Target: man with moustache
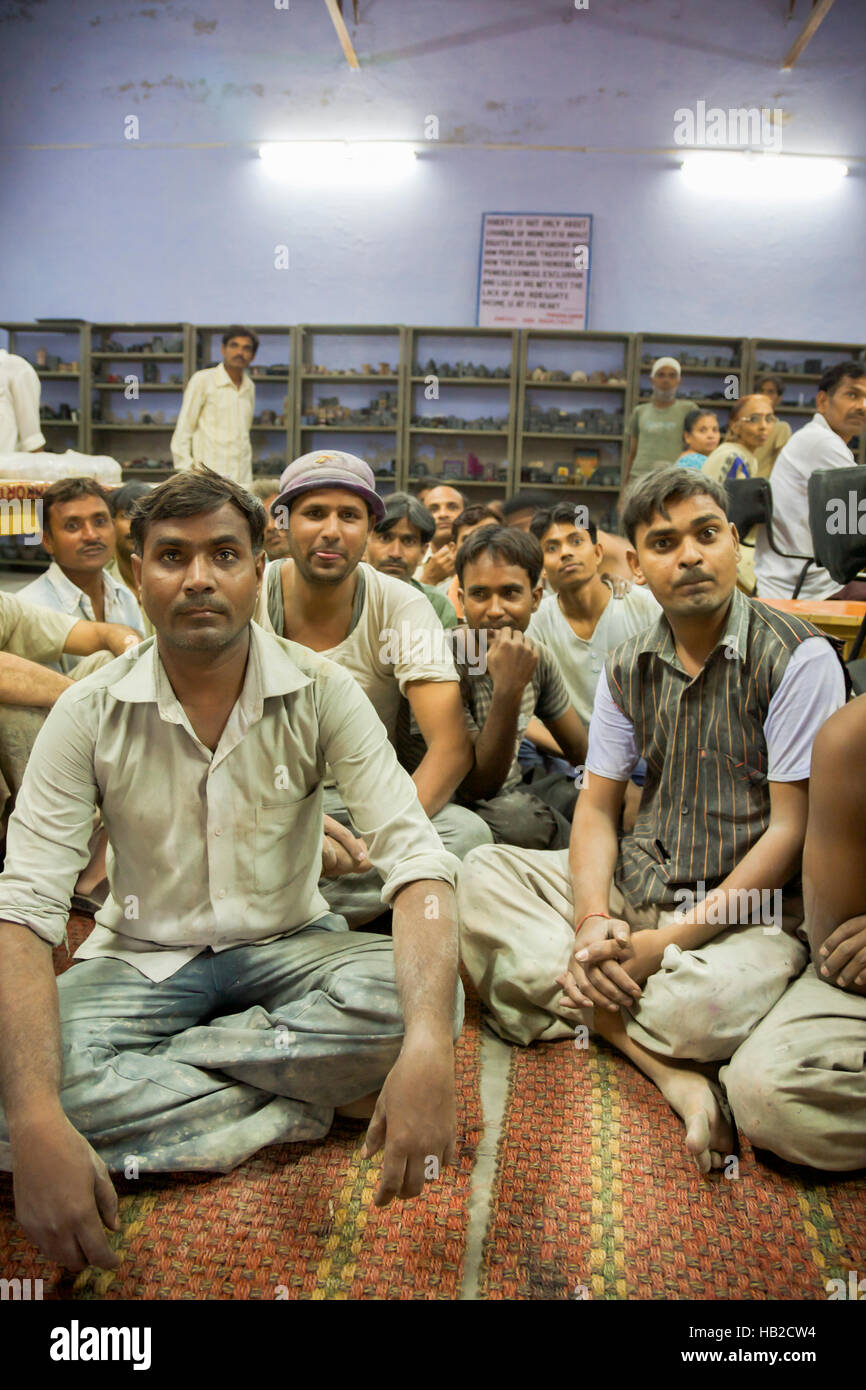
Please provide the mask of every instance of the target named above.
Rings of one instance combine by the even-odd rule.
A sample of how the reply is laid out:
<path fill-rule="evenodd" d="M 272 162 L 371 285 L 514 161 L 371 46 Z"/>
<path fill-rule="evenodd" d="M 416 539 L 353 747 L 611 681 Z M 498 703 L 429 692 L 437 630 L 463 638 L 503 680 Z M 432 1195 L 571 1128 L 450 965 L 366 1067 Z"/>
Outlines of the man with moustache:
<path fill-rule="evenodd" d="M 369 533 L 366 554 L 367 562 L 376 570 L 402 580 L 427 597 L 445 629 L 457 626 L 457 614 L 451 601 L 435 587 L 418 582 L 413 576 L 425 547 L 433 538 L 436 526 L 433 516 L 419 500 L 407 493 L 394 492 L 385 499 L 385 515 Z"/>
<path fill-rule="evenodd" d="M 721 486 L 697 471 L 673 467 L 653 473 L 631 491 L 622 517 L 636 576 L 643 578 L 664 610 L 656 623 L 613 650 L 598 683 L 589 733 L 588 778 L 578 801 L 569 851 L 544 853 L 499 846 L 473 851 L 462 866 L 458 901 L 465 958 L 480 961 L 472 979 L 492 1009 L 496 1028 L 512 1042 L 565 1038 L 583 1018 L 653 1081 L 685 1124 L 687 1149 L 703 1173 L 722 1166 L 736 1139 L 723 1090 L 727 1064 L 807 965 L 798 878 L 805 835 L 812 745 L 824 721 L 846 701 L 842 667 L 827 640 L 813 626 L 748 598 L 735 586 L 739 545 Z M 619 817 L 628 780 L 641 757 L 647 761 L 646 783 L 633 833 L 618 839 Z M 765 917 L 765 893 L 774 905 Z"/>
<path fill-rule="evenodd" d="M 182 471 L 203 464 L 248 488 L 252 482 L 252 455 L 250 432 L 255 410 L 255 386 L 247 370 L 256 355 L 259 343 L 257 334 L 250 328 L 234 323 L 222 335 L 222 361 L 217 366 L 200 370 L 192 375 L 184 390 L 182 405 L 170 444 L 175 470 Z"/>
<path fill-rule="evenodd" d="M 95 480 L 88 478 L 68 478 L 52 484 L 43 495 L 43 546 L 52 558 L 48 570 L 18 592 L 21 600 L 93 622 L 120 624 L 144 634 L 144 623 L 136 597 L 126 585 L 106 571 L 115 556 L 115 528 L 106 493 Z M 79 658 L 65 654 L 52 667 L 68 675 L 74 670 Z"/>
<path fill-rule="evenodd" d="M 133 1154 L 140 1172 L 228 1171 L 265 1145 L 322 1138 L 338 1113 L 369 1119 L 364 1156 L 385 1150 L 375 1204 L 420 1194 L 431 1169 L 453 1162 L 455 1139 L 453 1038 L 462 1021 L 453 890 L 456 861 L 443 850 L 368 701 L 349 674 L 317 654 L 251 623 L 264 566 L 264 510 L 246 490 L 208 470 L 171 478 L 138 503 L 133 520 L 134 572 L 157 635 L 61 695 L 37 741 L 12 820 L 0 890 L 0 1164 L 14 1171 L 17 1219 L 46 1256 L 71 1269 L 119 1266 L 103 1228 L 121 1229 L 110 1169 L 123 1171 Z M 394 914 L 393 938 L 350 933 L 317 891 L 322 861 L 322 787 L 326 766 L 364 832 Z M 50 949 L 64 939 L 69 901 L 97 802 L 108 827 L 110 894 L 71 969 L 55 980 Z"/>
<path fill-rule="evenodd" d="M 816 397 L 816 413 L 810 422 L 792 435 L 779 454 L 769 480 L 773 499 L 773 528 L 777 549 L 796 556 L 813 555 L 808 498 L 808 478 L 816 471 L 853 467 L 856 461 L 848 444 L 866 428 L 866 371 L 862 362 L 846 361 L 829 368 L 820 380 Z M 758 527 L 755 548 L 754 570 L 759 598 L 791 598 L 804 562 L 776 554 L 768 545 L 764 527 Z M 866 582 L 853 580 L 841 588 L 826 570 L 811 564 L 798 594 L 801 599 L 866 601 Z"/>
<path fill-rule="evenodd" d="M 460 858 L 474 846 L 491 843 L 492 835 L 480 817 L 450 800 L 472 764 L 472 746 L 464 718 L 457 675 L 446 635 L 428 599 L 405 583 L 362 562 L 371 528 L 385 517 L 385 505 L 376 492 L 372 471 L 362 459 L 341 450 L 324 450 L 300 456 L 284 471 L 273 508 L 277 522 L 287 530 L 291 557 L 268 567 L 255 617 L 264 626 L 323 655 L 349 671 L 370 700 L 398 751 L 405 726 L 406 703 L 427 751 L 411 772 L 423 808 L 447 848 Z M 380 877 L 367 866 L 365 873 L 324 883 L 321 889 L 333 909 L 356 927 L 383 913 Z M 353 822 L 335 789 L 329 788 L 324 799 L 327 813 L 364 839 L 364 827 Z"/>

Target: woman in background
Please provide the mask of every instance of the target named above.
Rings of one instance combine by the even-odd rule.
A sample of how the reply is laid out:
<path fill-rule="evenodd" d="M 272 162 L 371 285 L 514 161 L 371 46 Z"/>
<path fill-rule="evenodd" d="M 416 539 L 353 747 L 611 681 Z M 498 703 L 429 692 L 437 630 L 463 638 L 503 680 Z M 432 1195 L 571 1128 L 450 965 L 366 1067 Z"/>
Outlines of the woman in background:
<path fill-rule="evenodd" d="M 720 430 L 716 415 L 711 411 L 695 407 L 685 418 L 683 428 L 684 450 L 676 460 L 678 465 L 693 468 L 702 468 L 706 458 L 716 449 L 720 441 Z"/>
<path fill-rule="evenodd" d="M 779 453 L 791 436 L 792 431 L 789 424 L 777 419 L 773 430 L 764 445 L 755 451 L 758 462 L 758 476 L 769 477 Z M 778 377 L 771 374 L 757 377 L 755 384 L 755 391 L 769 398 L 772 404 L 774 413 L 778 413 L 784 393 L 784 382 Z"/>
<path fill-rule="evenodd" d="M 757 477 L 761 474 L 757 451 L 764 446 L 772 434 L 776 421 L 771 400 L 765 395 L 756 394 L 744 397 L 735 403 L 731 412 L 726 439 L 704 461 L 702 471 L 722 485 L 729 479 Z M 737 566 L 738 583 L 747 594 L 754 594 L 756 585 L 754 574 L 754 542 L 741 542 L 741 558 Z"/>

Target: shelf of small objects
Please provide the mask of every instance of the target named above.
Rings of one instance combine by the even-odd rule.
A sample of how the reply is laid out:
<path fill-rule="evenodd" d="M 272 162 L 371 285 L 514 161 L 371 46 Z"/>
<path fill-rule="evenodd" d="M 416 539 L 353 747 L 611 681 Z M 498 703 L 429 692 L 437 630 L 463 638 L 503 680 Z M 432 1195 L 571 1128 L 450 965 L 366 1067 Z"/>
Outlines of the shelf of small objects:
<path fill-rule="evenodd" d="M 55 455 L 44 452 L 0 454 L 0 536 L 33 535 L 41 531 L 41 515 L 37 504 L 45 492 L 53 483 L 68 477 L 94 477 L 107 490 L 121 485 L 123 480 L 120 464 L 115 459 L 78 454 L 68 450 L 65 454 Z"/>
<path fill-rule="evenodd" d="M 588 374 L 582 370 L 578 369 L 570 373 L 560 370 L 548 370 L 542 366 L 537 366 L 527 373 L 525 380 L 526 386 L 547 385 L 593 387 L 605 387 L 623 390 L 627 388 L 627 377 L 620 372 L 608 373 L 602 370 L 597 370 Z"/>

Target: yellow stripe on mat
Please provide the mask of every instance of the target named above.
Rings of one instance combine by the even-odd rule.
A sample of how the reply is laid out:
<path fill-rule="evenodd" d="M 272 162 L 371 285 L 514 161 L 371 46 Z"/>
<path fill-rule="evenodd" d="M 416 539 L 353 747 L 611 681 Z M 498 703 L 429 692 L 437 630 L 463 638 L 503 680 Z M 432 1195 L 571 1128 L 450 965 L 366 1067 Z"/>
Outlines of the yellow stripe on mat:
<path fill-rule="evenodd" d="M 127 1244 L 141 1233 L 147 1220 L 158 1205 L 160 1193 L 142 1193 L 128 1198 L 120 1198 L 119 1205 L 122 1228 L 120 1233 L 108 1235 L 109 1244 L 123 1258 Z M 75 1298 L 102 1299 L 106 1297 L 116 1279 L 123 1274 L 123 1270 L 100 1270 L 90 1267 L 79 1274 L 72 1285 Z"/>
<path fill-rule="evenodd" d="M 378 1166 L 371 1172 L 371 1160 L 360 1159 L 360 1148 L 351 1156 L 345 1180 L 337 1201 L 333 1219 L 334 1228 L 327 1241 L 327 1253 L 320 1262 L 316 1272 L 316 1283 L 310 1298 L 315 1301 L 331 1300 L 342 1301 L 349 1299 L 349 1290 L 357 1271 L 357 1260 L 364 1232 L 372 1207 L 372 1197 L 376 1187 Z"/>
<path fill-rule="evenodd" d="M 590 1047 L 590 1066 L 593 1118 L 591 1169 L 592 1200 L 591 1207 L 590 1291 L 593 1299 L 623 1299 L 627 1297 L 625 1270 L 625 1237 L 622 1200 L 621 1127 L 621 1101 L 617 1071 L 608 1054 L 597 1045 Z"/>

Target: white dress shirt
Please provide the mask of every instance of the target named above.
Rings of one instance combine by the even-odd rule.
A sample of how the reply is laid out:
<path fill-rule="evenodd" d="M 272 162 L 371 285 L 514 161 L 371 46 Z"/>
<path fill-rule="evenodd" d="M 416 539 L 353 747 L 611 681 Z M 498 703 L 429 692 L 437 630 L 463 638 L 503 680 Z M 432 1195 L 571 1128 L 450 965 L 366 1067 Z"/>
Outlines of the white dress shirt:
<path fill-rule="evenodd" d="M 65 573 L 53 559 L 47 571 L 18 591 L 18 597 L 28 603 L 67 614 L 78 620 L 96 621 L 93 605 L 89 597 Z M 144 635 L 144 621 L 137 600 L 128 588 L 103 569 L 104 621 L 126 625 Z M 81 658 L 64 654 L 58 663 L 53 663 L 53 669 L 71 675 Z"/>
<path fill-rule="evenodd" d="M 180 471 L 201 463 L 247 488 L 252 484 L 252 457 L 250 433 L 254 412 L 255 389 L 251 379 L 245 372 L 240 387 L 235 385 L 221 362 L 217 367 L 200 370 L 191 377 L 184 391 L 182 406 L 171 441 L 171 449 L 175 468 Z"/>
<path fill-rule="evenodd" d="M 41 389 L 40 379 L 32 366 L 23 358 L 0 348 L 0 454 L 36 451 L 45 445 L 45 437 L 41 431 L 39 413 Z"/>
<path fill-rule="evenodd" d="M 809 520 L 808 479 L 814 471 L 853 467 L 856 461 L 848 447 L 829 425 L 823 415 L 816 413 L 810 422 L 793 434 L 778 456 L 769 480 L 773 499 L 773 530 L 778 549 L 797 555 L 809 556 L 814 553 Z M 758 527 L 755 545 L 754 567 L 758 598 L 791 598 L 803 561 L 785 559 L 775 554 L 768 545 L 764 527 Z M 814 600 L 826 599 L 841 588 L 825 569 L 811 565 L 797 597 Z"/>
<path fill-rule="evenodd" d="M 199 740 L 167 677 L 153 637 L 61 694 L 36 738 L 8 829 L 5 866 L 0 878 L 0 920 L 24 924 L 54 946 L 64 939 L 73 885 L 87 862 L 94 808 L 99 805 L 110 842 L 106 859 L 110 894 L 96 915 L 96 926 L 75 957 L 111 956 L 128 962 L 154 981 L 166 979 L 207 947 L 219 951 L 292 933 L 330 911 L 319 889 L 323 830 L 323 771 L 328 763 L 350 814 L 384 882 L 382 901 L 388 904 L 402 885 L 426 878 L 454 884 L 459 861 L 446 851 L 421 807 L 413 781 L 397 762 L 383 725 L 351 676 L 329 660 L 251 624 L 249 658 L 243 687 L 214 752 Z"/>

